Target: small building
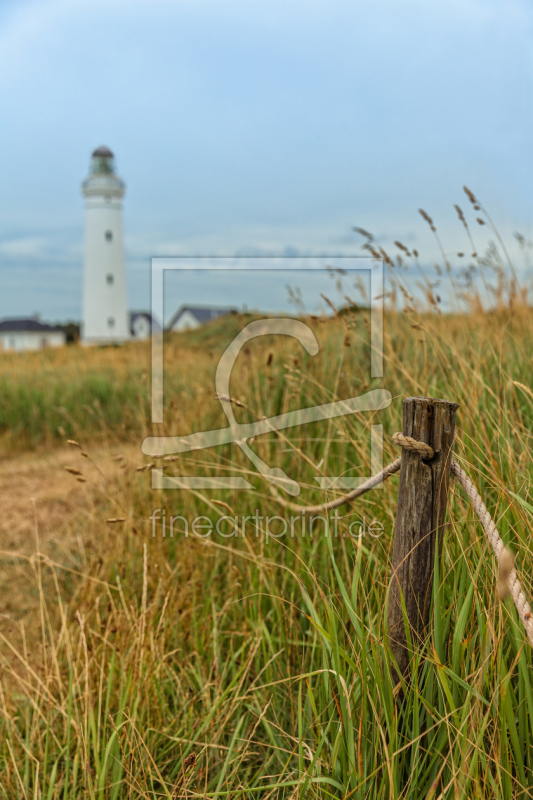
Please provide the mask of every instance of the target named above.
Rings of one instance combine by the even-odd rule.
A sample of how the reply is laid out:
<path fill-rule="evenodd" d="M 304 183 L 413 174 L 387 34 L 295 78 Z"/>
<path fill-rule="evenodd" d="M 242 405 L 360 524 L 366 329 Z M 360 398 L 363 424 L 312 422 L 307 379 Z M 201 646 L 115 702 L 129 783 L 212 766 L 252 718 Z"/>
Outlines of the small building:
<path fill-rule="evenodd" d="M 166 330 L 177 331 L 189 330 L 196 328 L 214 319 L 231 314 L 237 313 L 237 309 L 232 308 L 198 307 L 182 306 L 171 319 Z"/>
<path fill-rule="evenodd" d="M 7 351 L 34 351 L 46 348 L 54 348 L 64 346 L 66 342 L 66 335 L 64 330 L 57 326 L 52 326 L 42 322 L 35 318 L 27 318 L 5 319 L 0 321 L 0 350 Z"/>
<path fill-rule="evenodd" d="M 130 314 L 130 333 L 133 340 L 144 340 L 150 337 L 152 333 L 162 330 L 156 319 L 149 312 L 133 311 Z"/>

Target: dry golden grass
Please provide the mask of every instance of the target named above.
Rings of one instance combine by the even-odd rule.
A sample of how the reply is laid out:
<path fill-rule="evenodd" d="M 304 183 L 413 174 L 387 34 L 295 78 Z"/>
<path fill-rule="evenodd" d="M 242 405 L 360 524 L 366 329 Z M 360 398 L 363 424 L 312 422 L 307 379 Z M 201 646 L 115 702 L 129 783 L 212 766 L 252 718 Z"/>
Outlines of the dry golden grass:
<path fill-rule="evenodd" d="M 218 355 L 243 323 L 234 318 L 168 341 L 164 427 L 149 422 L 148 345 L 86 351 L 71 347 L 59 353 L 8 359 L 3 376 L 10 383 L 3 446 L 34 449 L 1 464 L 0 503 L 7 520 L 2 529 L 4 604 L 2 631 L 0 798 L 125 798 L 528 797 L 533 789 L 533 686 L 530 651 L 512 606 L 497 599 L 494 562 L 479 527 L 458 488 L 454 488 L 441 566 L 436 575 L 429 647 L 412 666 L 412 689 L 402 697 L 392 683 L 384 618 L 398 478 L 346 508 L 339 535 L 274 539 L 258 521 L 245 537 L 185 538 L 179 524 L 173 537 L 152 536 L 150 513 L 157 508 L 189 518 L 282 513 L 268 486 L 232 444 L 158 463 L 168 474 L 243 475 L 254 484 L 253 492 L 152 491 L 139 444 L 151 433 L 185 434 L 228 424 L 213 388 Z M 297 344 L 273 339 L 251 342 L 236 364 L 230 393 L 245 404 L 234 411 L 241 421 L 359 394 L 382 384 L 395 398 L 387 411 L 332 420 L 257 438 L 252 447 L 268 464 L 282 468 L 302 485 L 301 503 L 325 500 L 313 477 L 319 474 L 369 474 L 369 423 L 385 425 L 385 462 L 397 456 L 389 436 L 400 427 L 402 397 L 417 394 L 438 396 L 459 402 L 456 456 L 475 480 L 531 591 L 531 433 L 533 429 L 533 386 L 529 342 L 533 340 L 533 317 L 519 290 L 502 282 L 491 313 L 482 295 L 470 292 L 471 313 L 440 315 L 433 304 L 399 313 L 390 304 L 385 326 L 385 373 L 383 381 L 369 381 L 368 313 L 360 309 L 325 321 L 308 320 L 321 345 L 319 356 L 305 358 Z M 379 539 L 345 537 L 346 526 L 363 516 L 381 521 L 386 531 Z M 29 425 L 22 425 L 28 396 L 17 393 L 30 377 L 39 410 Z M 392 275 L 397 295 L 409 290 Z"/>

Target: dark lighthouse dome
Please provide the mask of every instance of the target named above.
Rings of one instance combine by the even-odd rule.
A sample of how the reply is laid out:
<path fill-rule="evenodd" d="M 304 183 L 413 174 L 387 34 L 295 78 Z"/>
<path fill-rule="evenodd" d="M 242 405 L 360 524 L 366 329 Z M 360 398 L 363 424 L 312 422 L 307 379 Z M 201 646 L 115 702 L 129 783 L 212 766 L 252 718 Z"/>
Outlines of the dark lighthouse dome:
<path fill-rule="evenodd" d="M 92 157 L 103 157 L 112 158 L 115 156 L 110 149 L 103 145 L 95 149 L 92 154 Z"/>

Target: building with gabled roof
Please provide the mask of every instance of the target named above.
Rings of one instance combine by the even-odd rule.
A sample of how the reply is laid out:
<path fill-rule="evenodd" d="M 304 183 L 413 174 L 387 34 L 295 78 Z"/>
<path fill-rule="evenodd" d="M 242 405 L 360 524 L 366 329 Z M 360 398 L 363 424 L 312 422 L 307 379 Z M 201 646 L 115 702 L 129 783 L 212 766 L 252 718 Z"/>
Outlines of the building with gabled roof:
<path fill-rule="evenodd" d="M 60 347 L 66 345 L 66 334 L 62 328 L 41 322 L 36 316 L 31 318 L 16 318 L 0 320 L 0 350 L 7 351 L 34 351 L 46 348 Z"/>
<path fill-rule="evenodd" d="M 142 311 L 129 311 L 130 329 L 130 333 L 133 340 L 143 340 L 148 338 L 155 332 L 159 332 L 161 328 L 157 320 L 150 312 Z"/>
<path fill-rule="evenodd" d="M 175 331 L 179 331 L 197 328 L 210 321 L 219 317 L 237 313 L 237 309 L 233 308 L 188 306 L 181 306 L 172 318 L 167 326 L 167 330 Z"/>

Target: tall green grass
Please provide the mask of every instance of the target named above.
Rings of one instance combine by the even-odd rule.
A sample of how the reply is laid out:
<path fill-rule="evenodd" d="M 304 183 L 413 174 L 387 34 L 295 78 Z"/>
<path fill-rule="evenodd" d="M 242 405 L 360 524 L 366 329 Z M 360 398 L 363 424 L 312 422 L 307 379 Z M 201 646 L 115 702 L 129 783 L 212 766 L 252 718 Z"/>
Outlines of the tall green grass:
<path fill-rule="evenodd" d="M 130 449 L 153 430 L 143 411 L 136 421 L 136 435 L 119 434 L 110 414 L 101 423 L 111 447 L 126 447 L 130 466 L 120 477 L 90 488 L 95 513 L 67 520 L 73 542 L 62 566 L 42 554 L 31 560 L 40 603 L 41 630 L 26 633 L 32 647 L 14 652 L 7 636 L 2 639 L 0 797 L 11 798 L 357 798 L 525 798 L 533 792 L 533 656 L 512 604 L 496 600 L 493 555 L 459 486 L 453 486 L 441 561 L 435 564 L 431 626 L 426 644 L 418 649 L 405 682 L 396 685 L 387 637 L 386 610 L 398 477 L 346 507 L 338 529 L 317 525 L 313 536 L 270 537 L 263 522 L 249 523 L 246 536 L 195 538 L 176 525 L 174 537 L 152 536 L 151 511 L 156 508 L 191 519 L 199 514 L 216 522 L 222 515 L 285 514 L 265 484 L 233 445 L 158 463 L 170 474 L 243 475 L 255 485 L 251 492 L 160 492 L 150 489 L 149 473 L 135 471 Z M 369 423 L 385 425 L 385 462 L 397 456 L 389 436 L 400 427 L 402 397 L 417 394 L 448 398 L 460 404 L 455 455 L 475 481 L 507 545 L 515 549 L 526 592 L 531 596 L 531 514 L 518 497 L 528 502 L 532 472 L 530 443 L 533 426 L 533 385 L 529 347 L 533 331 L 531 310 L 514 295 L 496 310 L 441 315 L 434 310 L 389 311 L 385 327 L 385 375 L 382 381 L 368 381 L 368 332 L 363 311 L 324 322 L 310 320 L 322 345 L 319 357 L 304 358 L 297 345 L 270 340 L 253 342 L 236 365 L 231 392 L 246 405 L 235 412 L 244 420 L 360 393 L 381 384 L 395 397 L 389 409 L 260 437 L 252 445 L 264 460 L 302 482 L 302 505 L 328 499 L 313 479 L 316 474 L 369 474 Z M 202 332 L 202 341 L 179 338 L 180 367 L 167 400 L 165 431 L 184 433 L 226 424 L 212 381 L 218 354 L 232 331 L 215 326 Z M 345 527 L 364 516 L 382 523 L 383 536 L 352 538 Z M 101 434 L 79 422 L 76 435 L 91 458 Z M 138 369 L 142 352 L 129 348 L 115 370 Z M 124 523 L 105 523 L 110 518 L 126 518 Z"/>

